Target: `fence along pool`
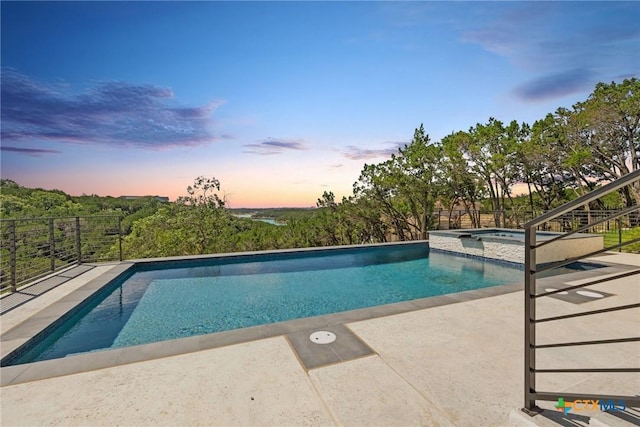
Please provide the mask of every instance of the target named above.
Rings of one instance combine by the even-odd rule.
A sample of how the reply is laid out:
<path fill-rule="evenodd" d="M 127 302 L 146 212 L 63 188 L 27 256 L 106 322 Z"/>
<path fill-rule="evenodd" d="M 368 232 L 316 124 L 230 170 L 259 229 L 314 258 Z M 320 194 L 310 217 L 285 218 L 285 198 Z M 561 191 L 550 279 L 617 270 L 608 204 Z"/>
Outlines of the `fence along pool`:
<path fill-rule="evenodd" d="M 85 262 L 113 261 L 122 259 L 120 216 L 112 215 L 90 216 L 10 219 L 0 219 L 0 291 L 10 290 L 15 291 L 19 286 L 74 264 Z"/>

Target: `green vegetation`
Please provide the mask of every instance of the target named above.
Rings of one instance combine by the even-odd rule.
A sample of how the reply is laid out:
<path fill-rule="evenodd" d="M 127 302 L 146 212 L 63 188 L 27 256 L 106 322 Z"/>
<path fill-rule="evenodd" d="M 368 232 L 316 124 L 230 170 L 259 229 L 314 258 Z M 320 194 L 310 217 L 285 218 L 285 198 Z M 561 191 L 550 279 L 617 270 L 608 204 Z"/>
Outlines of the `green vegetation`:
<path fill-rule="evenodd" d="M 610 247 L 619 244 L 620 240 L 620 236 L 617 230 L 604 234 L 604 247 Z M 629 229 L 623 229 L 621 242 L 627 242 L 631 240 L 640 238 L 640 227 L 636 227 Z M 640 253 L 640 242 L 627 245 L 622 248 L 622 252 Z"/>
<path fill-rule="evenodd" d="M 111 214 L 123 215 L 123 257 L 133 258 L 363 243 L 420 239 L 440 221 L 448 220 L 453 227 L 463 214 L 471 220 L 471 226 L 485 225 L 486 217 L 491 218 L 492 225 L 518 227 L 533 216 L 562 204 L 608 181 L 640 168 L 640 81 L 634 78 L 618 83 L 599 83 L 589 98 L 570 109 L 562 108 L 531 125 L 513 121 L 507 124 L 493 118 L 462 131 L 453 132 L 439 141 L 432 141 L 422 125 L 415 129 L 413 139 L 388 160 L 375 164 L 365 164 L 350 196 L 337 200 L 331 191 L 323 193 L 312 209 L 228 209 L 219 195 L 221 184 L 214 178 L 199 177 L 175 203 L 164 203 L 151 198 L 132 200 L 95 196 L 72 197 L 62 192 L 23 188 L 10 180 L 2 180 L 0 187 L 0 213 L 3 218 Z M 586 216 L 590 211 L 634 206 L 640 203 L 640 183 L 583 208 Z M 624 226 L 635 227 L 624 235 L 637 235 L 639 218 L 632 216 Z M 515 196 L 513 186 L 523 182 L 530 192 L 524 196 Z M 286 226 L 274 226 L 250 218 L 275 218 Z M 112 258 L 120 248 L 113 246 L 105 249 Z M 435 214 L 444 210 L 444 217 Z"/>
<path fill-rule="evenodd" d="M 71 196 L 59 190 L 45 190 L 38 188 L 34 189 L 23 187 L 8 179 L 1 179 L 0 184 L 0 218 L 4 219 L 19 218 L 29 218 L 104 215 L 122 215 L 122 227 L 124 233 L 128 233 L 132 225 L 136 220 L 151 215 L 168 203 L 159 201 L 153 197 L 143 197 L 135 199 L 128 199 L 112 197 L 102 197 L 95 195 Z"/>

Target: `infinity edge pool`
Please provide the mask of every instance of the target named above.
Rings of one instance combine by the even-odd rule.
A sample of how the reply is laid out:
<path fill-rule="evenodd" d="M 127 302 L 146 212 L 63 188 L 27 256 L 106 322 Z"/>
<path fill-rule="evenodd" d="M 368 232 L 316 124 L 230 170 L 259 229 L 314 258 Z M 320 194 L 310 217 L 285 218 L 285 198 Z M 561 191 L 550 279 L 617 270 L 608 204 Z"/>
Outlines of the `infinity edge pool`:
<path fill-rule="evenodd" d="M 1 385 L 18 383 L 59 376 L 198 351 L 325 327 L 370 319 L 520 291 L 523 286 L 519 283 L 515 283 L 378 306 L 239 329 L 91 353 L 81 354 L 62 358 L 11 366 L 2 366 Z M 24 345 L 45 335 L 68 317 L 72 315 L 87 301 L 97 297 L 115 280 L 130 274 L 135 265 L 151 267 L 160 262 L 189 262 L 202 259 L 247 257 L 252 255 L 297 254 L 322 251 L 327 252 L 366 247 L 392 245 L 428 245 L 427 241 L 413 242 L 389 243 L 378 245 L 362 245 L 270 251 L 235 254 L 228 254 L 136 260 L 119 263 L 107 272 L 83 285 L 60 300 L 44 309 L 14 328 L 2 333 L 2 361 L 13 358 Z M 578 275 L 586 272 L 570 273 Z"/>

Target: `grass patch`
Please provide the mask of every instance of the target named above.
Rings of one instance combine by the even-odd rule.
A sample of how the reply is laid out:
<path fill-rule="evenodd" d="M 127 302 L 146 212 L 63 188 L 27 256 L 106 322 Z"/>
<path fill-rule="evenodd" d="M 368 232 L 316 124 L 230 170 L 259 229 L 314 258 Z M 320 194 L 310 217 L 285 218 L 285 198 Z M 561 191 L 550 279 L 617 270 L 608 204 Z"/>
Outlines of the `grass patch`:
<path fill-rule="evenodd" d="M 622 243 L 635 239 L 640 238 L 640 227 L 634 227 L 630 229 L 624 229 L 622 232 Z M 618 231 L 615 231 L 604 234 L 604 243 L 605 247 L 619 244 L 619 236 Z M 640 253 L 640 242 L 628 245 L 622 247 L 622 252 L 635 253 Z"/>

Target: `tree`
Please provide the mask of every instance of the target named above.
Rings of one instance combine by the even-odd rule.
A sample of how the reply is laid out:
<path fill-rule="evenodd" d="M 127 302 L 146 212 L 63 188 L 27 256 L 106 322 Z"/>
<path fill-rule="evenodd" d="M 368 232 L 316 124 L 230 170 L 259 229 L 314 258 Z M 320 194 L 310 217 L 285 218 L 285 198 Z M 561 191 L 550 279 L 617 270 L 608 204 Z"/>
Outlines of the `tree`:
<path fill-rule="evenodd" d="M 200 254 L 222 252 L 229 250 L 233 247 L 233 241 L 227 229 L 236 221 L 224 208 L 224 202 L 215 191 L 220 191 L 220 182 L 215 178 L 207 178 L 200 176 L 194 180 L 193 186 L 187 186 L 187 195 L 179 197 L 177 202 L 159 210 L 155 214 L 137 221 L 133 224 L 131 234 L 125 237 L 123 247 L 126 256 L 162 256 Z"/>
<path fill-rule="evenodd" d="M 472 171 L 479 175 L 483 179 L 489 194 L 491 205 L 494 212 L 495 226 L 502 226 L 501 212 L 505 210 L 505 197 L 509 199 L 511 207 L 513 208 L 513 201 L 511 195 L 511 187 L 520 179 L 520 170 L 517 157 L 517 147 L 527 130 L 520 127 L 514 120 L 505 128 L 502 122 L 491 117 L 487 124 L 478 124 L 468 130 L 468 137 L 460 138 L 460 147 Z"/>
<path fill-rule="evenodd" d="M 574 107 L 574 118 L 583 129 L 582 141 L 584 145 L 592 154 L 593 177 L 600 180 L 614 180 L 631 172 L 640 169 L 640 79 L 625 79 L 620 85 L 613 82 L 609 84 L 598 83 L 594 91 L 585 102 L 577 103 Z M 627 205 L 640 204 L 640 183 L 636 183 L 625 195 L 627 199 Z"/>
<path fill-rule="evenodd" d="M 224 208 L 225 204 L 225 201 L 219 197 L 215 191 L 220 191 L 220 182 L 215 177 L 207 178 L 203 176 L 199 176 L 194 181 L 194 185 L 187 187 L 188 196 L 181 196 L 176 200 L 179 205 L 212 209 Z"/>
<path fill-rule="evenodd" d="M 523 178 L 529 189 L 529 195 L 530 207 L 532 211 L 536 210 L 533 198 L 534 193 L 539 197 L 542 210 L 549 210 L 558 205 L 567 201 L 565 189 L 575 186 L 576 177 L 567 171 L 563 162 L 565 139 L 565 130 L 556 119 L 553 114 L 548 114 L 544 119 L 536 121 L 531 129 L 531 136 L 520 145 L 519 157 L 522 164 Z"/>
<path fill-rule="evenodd" d="M 396 176 L 397 196 L 399 200 L 405 202 L 408 206 L 411 220 L 407 222 L 413 228 L 412 238 L 426 239 L 428 230 L 432 224 L 434 208 L 439 189 L 439 182 L 441 167 L 442 150 L 440 146 L 431 143 L 429 136 L 425 132 L 423 124 L 415 130 L 412 142 L 399 149 L 399 154 L 392 157 L 399 172 Z"/>
<path fill-rule="evenodd" d="M 431 143 L 423 125 L 414 130 L 414 136 L 411 142 L 403 147 L 387 161 L 373 165 L 365 165 L 358 180 L 354 185 L 354 201 L 361 206 L 367 205 L 376 214 L 367 213 L 361 218 L 367 223 L 372 235 L 377 235 L 384 229 L 392 231 L 399 240 L 418 239 L 425 239 L 433 220 L 433 212 L 439 189 L 438 185 L 441 154 L 441 147 Z M 388 227 L 381 225 L 387 223 Z"/>
<path fill-rule="evenodd" d="M 0 217 L 4 219 L 10 218 L 29 217 L 37 210 L 30 204 L 22 198 L 11 194 L 0 194 Z"/>
<path fill-rule="evenodd" d="M 365 164 L 358 179 L 354 184 L 354 196 L 356 201 L 362 206 L 367 206 L 367 212 L 363 212 L 365 215 L 364 220 L 369 223 L 373 229 L 388 229 L 380 223 L 389 223 L 395 235 L 401 240 L 406 240 L 406 235 L 408 231 L 408 220 L 402 211 L 398 209 L 394 203 L 394 197 L 397 191 L 395 187 L 395 176 L 398 172 L 394 168 L 393 160 L 389 160 L 382 163 L 370 165 Z M 382 237 L 382 241 L 387 241 L 387 236 Z"/>
<path fill-rule="evenodd" d="M 338 211 L 338 205 L 335 201 L 335 195 L 331 192 L 324 191 L 321 198 L 318 199 L 316 205 L 318 209 L 316 217 L 318 224 L 319 231 L 321 234 L 320 238 L 324 245 L 335 245 L 342 244 L 344 232 L 341 221 L 340 215 Z"/>
<path fill-rule="evenodd" d="M 451 221 L 451 213 L 457 204 L 462 203 L 472 222 L 472 226 L 476 228 L 480 228 L 480 213 L 476 206 L 478 201 L 482 199 L 484 186 L 482 182 L 475 173 L 473 173 L 462 151 L 462 147 L 468 144 L 467 139 L 471 137 L 468 133 L 459 131 L 446 136 L 442 141 L 443 154 L 442 167 L 442 181 L 441 185 L 442 191 L 440 197 L 441 201 L 448 207 L 449 215 L 449 221 Z"/>

